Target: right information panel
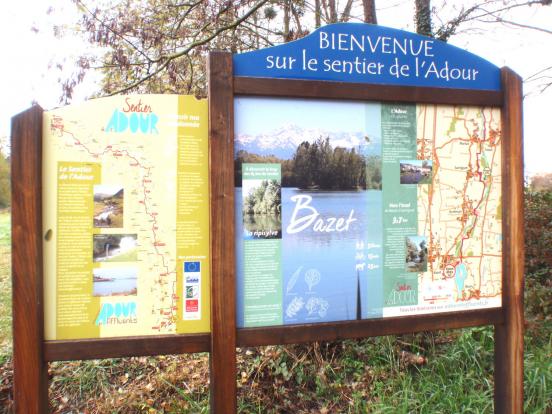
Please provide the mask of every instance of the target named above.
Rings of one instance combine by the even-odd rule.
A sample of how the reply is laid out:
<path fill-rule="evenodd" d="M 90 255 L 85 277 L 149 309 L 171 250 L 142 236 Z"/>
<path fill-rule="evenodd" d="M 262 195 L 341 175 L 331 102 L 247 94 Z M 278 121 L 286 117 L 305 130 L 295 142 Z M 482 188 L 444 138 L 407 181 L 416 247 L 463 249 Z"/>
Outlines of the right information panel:
<path fill-rule="evenodd" d="M 238 327 L 246 327 L 338 321 L 466 310 L 501 306 L 502 251 L 501 196 L 501 150 L 500 109 L 494 108 L 245 97 L 235 99 L 235 140 L 237 308 Z"/>

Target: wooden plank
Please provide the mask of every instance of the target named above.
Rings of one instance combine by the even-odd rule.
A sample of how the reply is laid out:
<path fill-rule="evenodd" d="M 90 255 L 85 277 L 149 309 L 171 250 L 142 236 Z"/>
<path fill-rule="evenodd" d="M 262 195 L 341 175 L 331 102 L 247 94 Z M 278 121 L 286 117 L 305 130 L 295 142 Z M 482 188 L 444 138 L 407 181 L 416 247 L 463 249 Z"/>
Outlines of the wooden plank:
<path fill-rule="evenodd" d="M 504 92 L 504 107 L 502 113 L 502 166 L 503 256 L 503 301 L 504 323 L 495 325 L 495 413 L 508 414 L 523 412 L 523 350 L 524 318 L 523 290 L 524 276 L 524 240 L 523 209 L 524 189 L 523 166 L 522 109 L 522 80 L 517 74 L 508 68 L 502 68 L 502 84 Z"/>
<path fill-rule="evenodd" d="M 211 228 L 211 367 L 210 371 L 211 381 L 211 412 L 222 413 L 235 413 L 237 408 L 236 363 L 236 305 L 234 215 L 234 130 L 232 54 L 223 52 L 209 53 L 208 64 L 209 129 Z"/>
<path fill-rule="evenodd" d="M 43 311 L 42 258 L 42 186 L 41 179 L 42 157 L 42 118 L 43 110 L 38 105 L 12 118 L 11 133 L 12 220 L 13 345 L 14 371 L 14 399 L 16 412 L 25 414 L 44 413 L 48 411 L 48 388 L 47 365 L 43 358 Z"/>
<path fill-rule="evenodd" d="M 329 341 L 407 333 L 431 330 L 451 329 L 475 326 L 496 324 L 503 321 L 503 314 L 500 308 L 460 312 L 451 312 L 432 315 L 424 315 L 338 322 L 330 323 L 304 324 L 257 328 L 246 328 L 238 330 L 237 341 L 238 346 L 254 346 L 299 343 L 318 341 Z"/>
<path fill-rule="evenodd" d="M 240 95 L 309 98 L 334 99 L 361 100 L 384 102 L 404 102 L 438 104 L 482 106 L 502 106 L 503 100 L 503 94 L 499 91 L 483 91 L 459 89 L 429 88 L 382 85 L 371 85 L 341 82 L 313 81 L 279 79 L 236 77 L 234 81 L 234 94 Z"/>
<path fill-rule="evenodd" d="M 46 361 L 81 360 L 138 356 L 147 356 L 203 352 L 210 352 L 210 333 L 202 334 L 161 335 L 149 336 L 91 339 L 44 341 L 44 357 Z"/>

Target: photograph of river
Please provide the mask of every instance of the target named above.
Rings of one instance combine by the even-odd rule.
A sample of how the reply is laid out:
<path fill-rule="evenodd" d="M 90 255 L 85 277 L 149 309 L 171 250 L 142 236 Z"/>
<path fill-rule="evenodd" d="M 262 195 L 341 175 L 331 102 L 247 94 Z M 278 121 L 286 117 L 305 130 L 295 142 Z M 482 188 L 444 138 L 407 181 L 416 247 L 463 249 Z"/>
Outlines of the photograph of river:
<path fill-rule="evenodd" d="M 432 160 L 408 160 L 406 161 L 400 161 L 400 184 L 430 184 L 432 180 Z"/>
<path fill-rule="evenodd" d="M 93 262 L 128 262 L 137 261 L 137 234 L 93 234 Z"/>

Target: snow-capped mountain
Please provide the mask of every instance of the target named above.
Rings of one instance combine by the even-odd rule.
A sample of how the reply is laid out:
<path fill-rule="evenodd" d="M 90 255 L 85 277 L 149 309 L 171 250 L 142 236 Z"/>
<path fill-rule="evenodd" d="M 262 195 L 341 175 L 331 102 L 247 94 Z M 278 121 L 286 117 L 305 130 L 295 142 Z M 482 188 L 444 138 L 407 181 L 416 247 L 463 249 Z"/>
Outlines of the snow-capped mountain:
<path fill-rule="evenodd" d="M 296 125 L 288 125 L 266 133 L 254 136 L 245 134 L 237 135 L 235 139 L 236 143 L 236 153 L 240 150 L 245 150 L 250 153 L 261 155 L 273 155 L 281 159 L 291 159 L 299 145 L 304 141 L 313 142 L 320 138 L 330 137 L 330 144 L 333 148 L 340 147 L 350 150 L 354 148 L 358 151 L 359 147 L 365 145 L 369 146 L 364 149 L 371 153 L 379 153 L 380 143 L 379 137 L 366 137 L 362 131 L 356 132 L 330 131 L 319 129 L 304 129 Z"/>

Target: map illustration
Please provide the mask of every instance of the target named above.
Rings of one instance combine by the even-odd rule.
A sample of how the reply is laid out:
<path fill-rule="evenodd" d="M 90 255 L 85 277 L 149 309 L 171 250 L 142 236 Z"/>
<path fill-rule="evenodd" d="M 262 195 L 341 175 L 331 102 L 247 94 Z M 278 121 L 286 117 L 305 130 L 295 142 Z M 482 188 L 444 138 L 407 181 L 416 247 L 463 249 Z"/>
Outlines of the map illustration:
<path fill-rule="evenodd" d="M 418 219 L 419 233 L 428 236 L 428 271 L 421 274 L 422 295 L 423 303 L 434 303 L 467 304 L 481 302 L 500 305 L 502 265 L 501 182 L 501 144 L 500 113 L 499 109 L 431 106 L 420 106 L 418 110 L 418 159 L 433 159 L 433 180 L 431 186 L 418 186 Z"/>
<path fill-rule="evenodd" d="M 207 243 L 196 230 L 208 227 L 207 217 L 193 214 L 200 208 L 204 196 L 198 188 L 202 186 L 207 194 L 207 169 L 197 162 L 207 158 L 206 143 L 206 102 L 191 97 L 163 95 L 142 95 L 104 98 L 47 112 L 44 119 L 44 196 L 46 208 L 45 229 L 54 229 L 52 242 L 45 242 L 46 310 L 46 335 L 52 339 L 87 337 L 102 337 L 201 331 L 207 330 L 201 311 L 207 303 L 198 294 L 186 299 L 184 292 L 201 292 L 201 283 L 208 283 Z M 194 263 L 203 263 L 204 274 L 198 273 L 191 283 L 183 278 L 184 267 L 193 257 Z M 187 211 L 178 207 L 177 201 L 185 202 Z"/>

